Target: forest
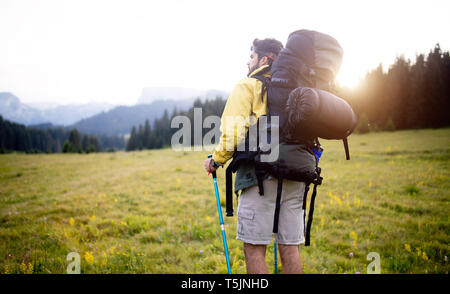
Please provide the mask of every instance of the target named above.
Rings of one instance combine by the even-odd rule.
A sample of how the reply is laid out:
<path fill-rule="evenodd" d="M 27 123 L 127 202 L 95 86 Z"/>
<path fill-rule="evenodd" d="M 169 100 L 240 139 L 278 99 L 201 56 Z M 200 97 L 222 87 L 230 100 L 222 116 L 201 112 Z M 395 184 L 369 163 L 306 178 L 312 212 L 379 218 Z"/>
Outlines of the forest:
<path fill-rule="evenodd" d="M 77 129 L 67 130 L 63 128 L 37 129 L 5 120 L 0 115 L 0 153 L 7 153 L 13 151 L 19 151 L 29 153 L 86 153 L 108 151 L 113 151 L 117 149 L 123 149 L 125 145 L 124 141 L 121 137 L 105 136 L 95 136 L 79 133 Z"/>

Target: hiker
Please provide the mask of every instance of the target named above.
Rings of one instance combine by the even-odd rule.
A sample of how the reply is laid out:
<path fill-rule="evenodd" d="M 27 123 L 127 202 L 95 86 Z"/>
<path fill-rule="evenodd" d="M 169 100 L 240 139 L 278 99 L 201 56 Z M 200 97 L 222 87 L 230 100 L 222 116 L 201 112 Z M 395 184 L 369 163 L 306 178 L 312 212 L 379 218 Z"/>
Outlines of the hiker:
<path fill-rule="evenodd" d="M 261 80 L 252 77 L 259 76 L 270 77 L 270 67 L 283 47 L 282 43 L 274 39 L 255 39 L 251 48 L 250 59 L 248 63 L 248 77 L 239 81 L 229 96 L 222 116 L 221 137 L 211 159 L 205 161 L 205 168 L 208 173 L 212 172 L 232 158 L 237 145 L 242 142 L 249 127 L 251 116 L 256 118 L 267 114 L 267 93 L 263 94 L 263 99 L 261 99 L 263 84 Z M 264 196 L 261 197 L 254 165 L 250 162 L 246 162 L 239 165 L 235 180 L 235 192 L 241 191 L 238 207 L 237 239 L 243 241 L 243 247 L 248 274 L 269 273 L 265 260 L 266 246 L 272 242 L 273 234 L 274 213 L 277 193 L 277 180 L 267 174 L 263 175 L 263 182 Z M 304 243 L 304 223 L 302 206 L 305 183 L 288 180 L 284 180 L 278 226 L 278 233 L 274 235 L 276 241 L 279 245 L 279 250 L 284 273 L 302 273 L 302 265 L 299 250 L 299 244 Z M 237 118 L 227 125 L 226 117 L 232 117 Z"/>

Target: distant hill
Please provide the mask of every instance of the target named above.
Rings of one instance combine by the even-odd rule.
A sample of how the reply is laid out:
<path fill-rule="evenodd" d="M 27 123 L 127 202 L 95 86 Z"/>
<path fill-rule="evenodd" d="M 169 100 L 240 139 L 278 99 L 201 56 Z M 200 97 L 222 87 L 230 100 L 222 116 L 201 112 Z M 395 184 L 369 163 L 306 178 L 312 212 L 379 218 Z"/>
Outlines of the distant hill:
<path fill-rule="evenodd" d="M 148 119 L 151 126 L 156 118 L 160 118 L 166 109 L 171 114 L 175 107 L 178 111 L 190 109 L 196 98 L 213 100 L 218 96 L 227 99 L 228 93 L 218 90 L 198 90 L 189 88 L 173 87 L 156 87 L 152 88 L 144 88 L 135 106 L 121 106 L 105 103 L 95 103 L 64 105 L 52 105 L 52 103 L 35 103 L 31 106 L 23 103 L 14 94 L 7 92 L 0 92 L 0 114 L 7 120 L 35 128 L 45 130 L 57 127 L 61 127 L 68 130 L 75 128 L 80 132 L 93 135 L 105 135 L 109 136 L 129 134 L 132 127 L 142 124 Z"/>
<path fill-rule="evenodd" d="M 0 115 L 2 115 L 4 119 L 26 125 L 33 124 L 43 123 L 48 121 L 42 112 L 42 111 L 21 103 L 18 97 L 13 94 L 9 92 L 0 92 Z"/>
<path fill-rule="evenodd" d="M 59 105 L 41 110 L 47 120 L 53 124 L 62 125 L 69 125 L 73 124 L 82 119 L 87 118 L 102 112 L 103 111 L 107 111 L 117 106 L 117 105 L 107 103 L 103 103 L 89 102 L 91 103 L 79 104 Z"/>
<path fill-rule="evenodd" d="M 132 127 L 140 124 L 144 125 L 146 119 L 150 120 L 149 121 L 151 125 L 155 119 L 161 117 L 166 109 L 170 115 L 175 107 L 179 110 L 186 110 L 192 106 L 194 99 L 185 99 L 183 100 L 157 100 L 149 104 L 140 104 L 132 106 L 119 106 L 107 111 L 82 120 L 72 125 L 68 126 L 68 128 L 76 128 L 79 132 L 95 135 L 124 135 L 130 133 Z"/>
<path fill-rule="evenodd" d="M 136 104 L 148 104 L 153 102 L 157 100 L 184 100 L 189 99 L 193 100 L 197 98 L 206 99 L 215 99 L 217 95 L 225 99 L 228 97 L 229 93 L 219 90 L 200 90 L 191 88 L 175 87 L 152 87 L 148 88 L 144 88 Z"/>
<path fill-rule="evenodd" d="M 56 125 L 70 125 L 82 119 L 113 108 L 116 105 L 105 103 L 90 103 L 82 104 L 60 105 L 53 105 L 48 104 L 43 107 L 39 107 L 40 104 L 34 104 L 31 106 L 21 102 L 19 98 L 10 92 L 0 92 L 0 114 L 6 119 L 18 123 L 26 125 L 35 125 L 45 123 L 50 123 Z"/>

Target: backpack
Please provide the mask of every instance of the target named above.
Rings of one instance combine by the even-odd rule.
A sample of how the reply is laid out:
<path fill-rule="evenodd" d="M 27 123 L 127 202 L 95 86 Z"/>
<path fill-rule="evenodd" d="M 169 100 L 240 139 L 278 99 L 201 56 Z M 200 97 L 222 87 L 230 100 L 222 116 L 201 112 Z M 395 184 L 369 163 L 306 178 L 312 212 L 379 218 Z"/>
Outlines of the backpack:
<path fill-rule="evenodd" d="M 263 180 L 266 175 L 271 175 L 278 180 L 277 196 L 274 215 L 273 232 L 277 234 L 283 179 L 287 179 L 306 183 L 303 200 L 303 218 L 306 223 L 306 203 L 310 185 L 314 184 L 308 214 L 308 220 L 304 229 L 305 241 L 305 246 L 310 246 L 310 231 L 313 219 L 314 203 L 317 192 L 317 186 L 322 184 L 321 170 L 318 165 L 320 157 L 323 151 L 318 138 L 343 140 L 347 160 L 350 160 L 347 139 L 357 125 L 357 117 L 348 103 L 344 100 L 329 92 L 342 62 L 343 50 L 337 41 L 330 36 L 319 32 L 306 30 L 299 30 L 290 34 L 285 47 L 281 51 L 271 67 L 271 79 L 262 75 L 252 76 L 262 82 L 261 100 L 267 92 L 267 100 L 268 112 L 266 116 L 261 116 L 256 123 L 257 131 L 252 134 L 248 131 L 245 139 L 233 154 L 233 159 L 226 170 L 226 216 L 233 216 L 232 191 L 232 173 L 236 172 L 240 164 L 245 161 L 254 163 L 260 196 L 264 196 Z M 276 126 L 279 131 L 278 141 L 275 145 L 278 156 L 275 160 L 269 161 L 265 159 L 274 149 L 268 150 L 262 147 L 259 136 L 259 129 L 267 130 L 267 142 L 262 142 L 270 144 L 275 138 L 272 134 Z M 257 143 L 252 149 L 251 141 Z M 277 116 L 278 120 L 272 119 Z"/>

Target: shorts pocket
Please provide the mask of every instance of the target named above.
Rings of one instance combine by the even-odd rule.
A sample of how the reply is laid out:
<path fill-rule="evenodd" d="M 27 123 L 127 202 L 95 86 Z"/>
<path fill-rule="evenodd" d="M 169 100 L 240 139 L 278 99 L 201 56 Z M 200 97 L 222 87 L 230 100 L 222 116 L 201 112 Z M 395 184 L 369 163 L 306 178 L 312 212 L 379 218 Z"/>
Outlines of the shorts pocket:
<path fill-rule="evenodd" d="M 252 220 L 254 219 L 255 211 L 251 209 L 247 208 L 242 208 L 238 210 L 238 217 L 241 218 L 245 219 Z"/>

